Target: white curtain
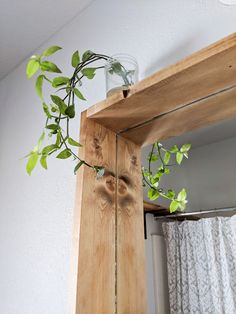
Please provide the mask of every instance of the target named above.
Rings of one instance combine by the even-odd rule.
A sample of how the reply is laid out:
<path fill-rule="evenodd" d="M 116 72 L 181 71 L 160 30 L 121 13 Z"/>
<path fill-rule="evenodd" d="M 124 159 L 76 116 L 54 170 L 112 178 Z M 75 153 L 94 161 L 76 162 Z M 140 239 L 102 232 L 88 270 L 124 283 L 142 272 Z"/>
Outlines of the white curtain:
<path fill-rule="evenodd" d="M 163 228 L 167 250 L 168 280 L 170 307 L 171 314 L 236 314 L 236 216 L 230 217 L 221 217 L 200 219 L 199 221 L 188 221 L 163 223 Z"/>

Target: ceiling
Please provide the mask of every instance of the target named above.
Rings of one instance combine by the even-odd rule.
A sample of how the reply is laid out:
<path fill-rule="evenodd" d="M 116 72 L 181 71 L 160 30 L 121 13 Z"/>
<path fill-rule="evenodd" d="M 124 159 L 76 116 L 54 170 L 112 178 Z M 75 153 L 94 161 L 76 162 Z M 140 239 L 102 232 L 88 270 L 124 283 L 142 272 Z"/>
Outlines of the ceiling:
<path fill-rule="evenodd" d="M 1 44 L 0 55 L 0 79 L 1 79 L 14 69 L 19 64 L 25 59 L 46 40 L 72 19 L 80 12 L 90 4 L 94 0 L 62 0 L 58 1 L 54 0 L 0 0 L 0 40 Z"/>

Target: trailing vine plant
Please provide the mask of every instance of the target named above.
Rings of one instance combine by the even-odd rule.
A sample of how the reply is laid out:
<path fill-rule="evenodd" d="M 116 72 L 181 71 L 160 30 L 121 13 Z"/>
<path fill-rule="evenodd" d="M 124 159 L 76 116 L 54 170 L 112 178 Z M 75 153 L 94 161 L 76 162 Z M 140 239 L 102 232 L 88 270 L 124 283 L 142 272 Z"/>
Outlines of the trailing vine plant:
<path fill-rule="evenodd" d="M 170 200 L 170 213 L 175 212 L 178 210 L 182 211 L 185 209 L 187 202 L 187 194 L 184 188 L 176 195 L 176 193 L 172 188 L 166 191 L 162 188 L 160 186 L 161 179 L 164 175 L 168 175 L 171 171 L 171 167 L 181 164 L 184 158 L 188 158 L 188 153 L 191 147 L 191 144 L 184 144 L 180 149 L 176 144 L 169 150 L 164 147 L 160 142 L 157 142 L 152 145 L 152 149 L 147 158 L 148 162 L 148 168 L 142 167 L 143 186 L 148 186 L 148 198 L 151 200 L 155 200 L 161 197 Z"/>
<path fill-rule="evenodd" d="M 29 58 L 26 69 L 26 74 L 29 79 L 38 72 L 40 72 L 36 79 L 35 86 L 36 92 L 42 103 L 42 107 L 46 117 L 44 129 L 36 145 L 30 153 L 26 156 L 28 159 L 26 167 L 27 172 L 30 176 L 39 160 L 42 168 L 47 169 L 47 158 L 55 153 L 57 159 L 64 159 L 73 158 L 76 163 L 74 169 L 74 174 L 83 165 L 88 167 L 95 171 L 98 177 L 104 176 L 104 168 L 99 165 L 92 165 L 85 160 L 81 159 L 73 149 L 83 146 L 79 142 L 72 138 L 70 134 L 70 123 L 76 114 L 76 102 L 86 100 L 80 89 L 85 79 L 92 80 L 96 74 L 97 70 L 104 68 L 104 62 L 112 60 L 109 72 L 121 76 L 126 87 L 132 84 L 130 72 L 125 69 L 119 62 L 104 54 L 98 54 L 88 50 L 83 53 L 81 57 L 77 49 L 73 54 L 71 60 L 71 64 L 74 70 L 71 77 L 61 75 L 61 70 L 56 64 L 46 59 L 62 48 L 58 46 L 52 46 L 44 50 L 41 55 L 35 55 Z M 180 165 L 184 157 L 187 158 L 191 144 L 185 144 L 179 149 L 176 145 L 169 150 L 165 149 L 160 142 L 153 144 L 152 149 L 148 157 L 148 169 L 142 168 L 143 184 L 149 186 L 148 196 L 151 201 L 161 197 L 171 200 L 170 207 L 171 212 L 184 209 L 187 202 L 186 197 L 188 197 L 184 188 L 177 194 L 172 190 L 164 191 L 160 186 L 160 181 L 163 175 L 169 174 L 172 164 L 169 163 L 172 155 L 175 155 L 176 163 Z M 50 96 L 50 104 L 47 104 L 43 94 L 43 83 L 48 83 L 54 91 Z M 49 145 L 43 147 L 46 132 L 51 142 Z M 159 161 L 159 165 L 154 172 L 152 163 Z M 57 75 L 53 78 L 48 77 L 49 72 Z"/>
<path fill-rule="evenodd" d="M 79 89 L 82 85 L 85 78 L 90 80 L 93 79 L 98 69 L 104 68 L 104 65 L 98 65 L 98 61 L 106 61 L 112 58 L 105 55 L 95 53 L 89 50 L 84 53 L 81 60 L 78 50 L 72 54 L 71 64 L 74 69 L 73 73 L 71 77 L 63 76 L 56 76 L 51 80 L 46 74 L 47 72 L 58 73 L 62 73 L 57 65 L 52 62 L 45 59 L 53 54 L 63 48 L 56 46 L 52 46 L 47 49 L 40 55 L 35 55 L 30 58 L 27 65 L 26 70 L 27 77 L 31 78 L 36 72 L 41 71 L 40 75 L 37 77 L 35 85 L 36 91 L 42 102 L 43 110 L 46 116 L 45 129 L 39 139 L 37 144 L 31 152 L 27 155 L 28 159 L 26 169 L 29 175 L 35 167 L 39 158 L 42 167 L 47 170 L 47 157 L 60 151 L 55 157 L 61 159 L 66 159 L 72 156 L 77 162 L 73 172 L 76 172 L 82 165 L 86 165 L 96 171 L 99 177 L 104 173 L 103 167 L 96 165 L 92 165 L 82 159 L 73 151 L 73 147 L 79 147 L 82 145 L 70 136 L 70 121 L 75 117 L 76 107 L 76 98 L 82 101 L 86 100 Z M 44 81 L 48 82 L 57 92 L 64 92 L 64 96 L 60 97 L 54 93 L 50 95 L 51 101 L 50 107 L 47 105 L 43 96 L 42 87 Z M 112 66 L 110 71 L 113 71 L 124 79 L 124 85 L 130 85 L 129 80 L 129 74 L 119 62 L 112 62 Z M 42 148 L 42 144 L 45 136 L 45 131 L 48 131 L 48 135 L 55 141 L 51 144 Z M 92 68 L 90 64 L 97 64 Z"/>

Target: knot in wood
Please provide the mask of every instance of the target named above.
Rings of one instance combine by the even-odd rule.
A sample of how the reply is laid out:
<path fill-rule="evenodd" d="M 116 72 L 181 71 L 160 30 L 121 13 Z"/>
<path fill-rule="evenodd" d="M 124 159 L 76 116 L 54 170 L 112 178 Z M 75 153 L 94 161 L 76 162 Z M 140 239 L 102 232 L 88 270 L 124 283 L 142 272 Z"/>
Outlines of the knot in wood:
<path fill-rule="evenodd" d="M 106 178 L 106 185 L 107 189 L 111 192 L 114 192 L 115 190 L 115 178 L 111 176 L 110 176 Z"/>
<path fill-rule="evenodd" d="M 119 194 L 123 195 L 127 193 L 127 186 L 125 182 L 121 180 L 119 180 L 118 186 L 118 190 Z"/>
<path fill-rule="evenodd" d="M 100 142 L 98 138 L 96 136 L 93 140 L 94 148 L 97 150 L 101 149 Z"/>
<path fill-rule="evenodd" d="M 131 163 L 133 166 L 137 166 L 137 156 L 133 155 L 131 158 Z"/>

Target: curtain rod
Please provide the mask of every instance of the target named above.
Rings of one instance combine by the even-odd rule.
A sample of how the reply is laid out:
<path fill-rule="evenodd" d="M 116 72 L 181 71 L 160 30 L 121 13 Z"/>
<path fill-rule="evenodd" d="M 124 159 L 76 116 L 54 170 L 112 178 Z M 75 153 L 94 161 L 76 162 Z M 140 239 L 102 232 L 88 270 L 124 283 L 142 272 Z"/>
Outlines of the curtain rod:
<path fill-rule="evenodd" d="M 159 217 L 157 213 L 155 213 L 155 219 L 169 219 L 173 218 L 186 217 L 200 215 L 216 213 L 225 212 L 235 212 L 236 214 L 236 208 L 234 205 L 234 207 L 216 208 L 208 210 L 204 210 L 196 212 L 187 212 L 175 214 L 159 215 Z"/>

